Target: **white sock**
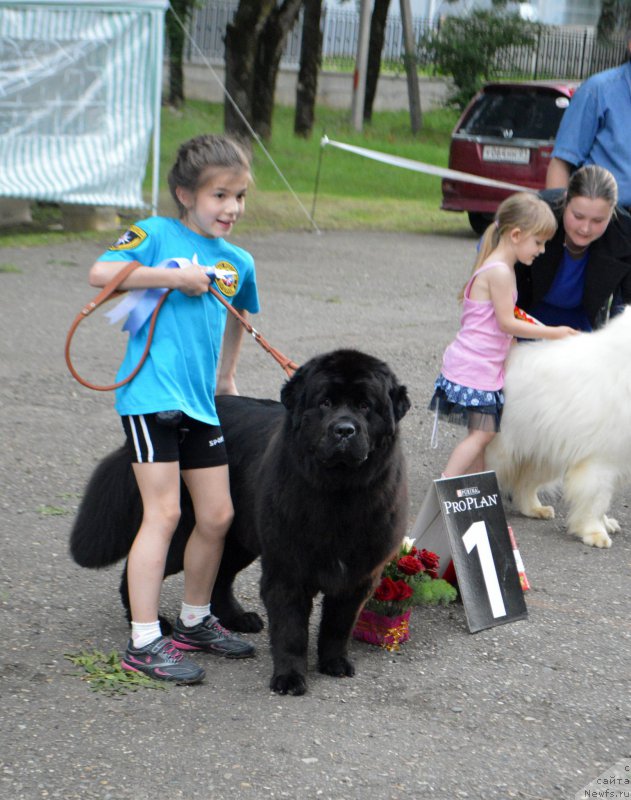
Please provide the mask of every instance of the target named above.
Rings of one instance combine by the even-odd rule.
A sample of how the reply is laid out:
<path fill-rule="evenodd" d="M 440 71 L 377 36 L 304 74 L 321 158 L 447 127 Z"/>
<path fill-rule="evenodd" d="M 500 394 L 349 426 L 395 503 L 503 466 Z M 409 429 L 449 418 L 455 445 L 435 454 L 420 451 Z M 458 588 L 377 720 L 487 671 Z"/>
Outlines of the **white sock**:
<path fill-rule="evenodd" d="M 159 620 L 154 622 L 146 623 L 139 623 L 132 621 L 131 626 L 132 629 L 131 634 L 132 643 L 135 648 L 142 648 L 149 644 L 158 638 L 162 636 Z"/>
<path fill-rule="evenodd" d="M 210 615 L 210 604 L 208 604 L 201 606 L 190 605 L 182 601 L 180 618 L 185 627 L 192 627 L 200 623 L 205 618 Z"/>

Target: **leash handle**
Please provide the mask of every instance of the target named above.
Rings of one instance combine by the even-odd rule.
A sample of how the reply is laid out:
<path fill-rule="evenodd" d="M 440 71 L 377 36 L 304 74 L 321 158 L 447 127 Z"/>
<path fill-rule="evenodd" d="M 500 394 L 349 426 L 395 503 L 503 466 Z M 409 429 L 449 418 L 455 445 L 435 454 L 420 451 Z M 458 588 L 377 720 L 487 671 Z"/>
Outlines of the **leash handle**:
<path fill-rule="evenodd" d="M 130 274 L 141 265 L 139 261 L 132 261 L 116 274 L 106 285 L 78 314 L 71 325 L 66 338 L 64 354 L 67 366 L 73 377 L 84 386 L 95 391 L 109 391 L 114 390 L 128 383 L 137 375 L 147 358 L 153 337 L 156 322 L 159 311 L 169 292 L 161 296 L 152 314 L 146 345 L 138 363 L 129 375 L 120 381 L 109 385 L 98 385 L 87 380 L 78 373 L 71 360 L 70 349 L 72 339 L 80 323 L 101 305 L 113 297 L 122 293 L 119 287 Z"/>

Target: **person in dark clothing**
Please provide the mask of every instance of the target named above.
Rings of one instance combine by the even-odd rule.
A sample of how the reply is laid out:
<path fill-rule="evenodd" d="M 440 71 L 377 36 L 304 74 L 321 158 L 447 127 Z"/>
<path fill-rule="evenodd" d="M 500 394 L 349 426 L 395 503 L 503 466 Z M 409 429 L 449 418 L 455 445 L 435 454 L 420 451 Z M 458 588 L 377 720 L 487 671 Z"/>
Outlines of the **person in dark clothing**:
<path fill-rule="evenodd" d="M 552 208 L 558 223 L 557 234 L 547 243 L 545 251 L 529 266 L 517 264 L 515 268 L 518 293 L 517 306 L 546 325 L 567 325 L 579 330 L 589 331 L 599 327 L 612 315 L 631 302 L 631 216 L 617 204 L 618 199 L 617 184 L 612 174 L 602 167 L 591 165 L 579 168 L 571 177 L 567 189 L 547 189 L 539 194 Z"/>

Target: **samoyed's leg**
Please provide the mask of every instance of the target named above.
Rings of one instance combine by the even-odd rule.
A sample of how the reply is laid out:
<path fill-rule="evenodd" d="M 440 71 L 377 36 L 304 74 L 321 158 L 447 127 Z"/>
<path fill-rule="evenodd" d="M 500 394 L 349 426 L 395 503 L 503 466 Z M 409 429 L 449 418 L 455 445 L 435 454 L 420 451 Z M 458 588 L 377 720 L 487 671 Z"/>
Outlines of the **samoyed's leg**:
<path fill-rule="evenodd" d="M 586 460 L 569 469 L 565 478 L 565 496 L 569 504 L 568 525 L 570 532 L 581 538 L 584 543 L 601 548 L 611 548 L 611 540 L 608 533 L 619 529 L 618 523 L 605 515 L 611 502 L 616 481 L 615 472 L 603 463 Z"/>
<path fill-rule="evenodd" d="M 531 462 L 523 462 L 515 473 L 511 493 L 514 506 L 525 516 L 543 519 L 552 519 L 556 515 L 553 506 L 543 506 L 537 492 L 538 488 L 550 480 L 552 476 L 542 474 L 541 469 L 535 469 Z"/>

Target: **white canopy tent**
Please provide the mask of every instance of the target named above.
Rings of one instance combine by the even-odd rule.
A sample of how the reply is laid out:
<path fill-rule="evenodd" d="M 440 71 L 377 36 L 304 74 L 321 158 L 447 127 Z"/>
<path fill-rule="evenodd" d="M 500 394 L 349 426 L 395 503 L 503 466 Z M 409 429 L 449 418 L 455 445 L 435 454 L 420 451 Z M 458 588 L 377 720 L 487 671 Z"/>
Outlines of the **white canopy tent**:
<path fill-rule="evenodd" d="M 71 204 L 143 208 L 142 186 L 153 136 L 152 212 L 157 212 L 164 20 L 168 0 L 133 0 L 99 3 L 88 0 L 10 0 L 0 0 L 0 197 L 32 199 Z"/>

